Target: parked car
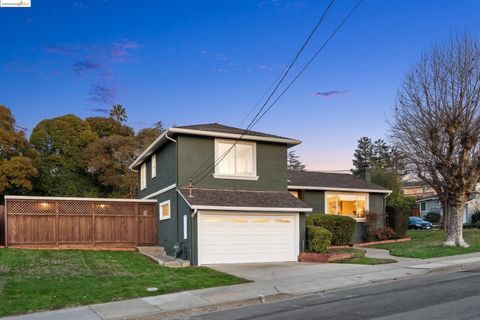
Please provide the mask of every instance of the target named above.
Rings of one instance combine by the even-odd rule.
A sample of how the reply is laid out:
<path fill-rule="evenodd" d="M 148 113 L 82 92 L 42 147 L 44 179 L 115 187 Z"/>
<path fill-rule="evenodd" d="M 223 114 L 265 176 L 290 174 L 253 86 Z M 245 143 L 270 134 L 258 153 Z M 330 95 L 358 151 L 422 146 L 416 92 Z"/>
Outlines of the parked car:
<path fill-rule="evenodd" d="M 412 216 L 410 217 L 409 218 L 409 229 L 427 229 L 427 230 L 432 228 L 432 223 L 421 218 Z"/>

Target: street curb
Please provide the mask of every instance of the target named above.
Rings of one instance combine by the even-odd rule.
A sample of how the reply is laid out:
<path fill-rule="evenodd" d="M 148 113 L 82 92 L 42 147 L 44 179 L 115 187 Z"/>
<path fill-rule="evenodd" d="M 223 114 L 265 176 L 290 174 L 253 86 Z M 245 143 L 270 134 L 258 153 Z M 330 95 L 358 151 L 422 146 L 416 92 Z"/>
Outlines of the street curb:
<path fill-rule="evenodd" d="M 292 294 L 280 293 L 277 294 L 262 296 L 241 300 L 210 305 L 198 307 L 188 309 L 169 311 L 163 311 L 155 312 L 135 317 L 126 317 L 115 318 L 114 320 L 128 319 L 137 320 L 154 320 L 169 319 L 173 317 L 187 316 L 199 313 L 203 313 L 230 309 L 253 305 L 261 304 L 285 299 L 296 296 Z"/>
<path fill-rule="evenodd" d="M 442 267 L 437 267 L 427 270 L 426 273 L 443 272 L 467 271 L 473 269 L 480 268 L 480 261 L 474 261 L 476 262 L 460 263 L 454 263 L 450 265 L 440 266 Z"/>

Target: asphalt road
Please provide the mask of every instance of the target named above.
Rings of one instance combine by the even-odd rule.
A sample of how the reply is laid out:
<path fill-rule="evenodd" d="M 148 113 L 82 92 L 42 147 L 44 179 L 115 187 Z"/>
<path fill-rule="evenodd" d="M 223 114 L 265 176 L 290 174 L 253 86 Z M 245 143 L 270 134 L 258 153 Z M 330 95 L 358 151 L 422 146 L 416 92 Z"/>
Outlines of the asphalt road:
<path fill-rule="evenodd" d="M 312 319 L 358 320 L 363 319 L 392 320 L 420 320 L 427 319 L 444 320 L 480 319 L 480 269 L 474 270 L 430 275 L 417 278 L 367 286 L 321 294 L 316 294 L 297 298 L 227 310 L 189 316 L 178 319 L 238 320 L 243 319 L 260 319 L 264 320 L 295 319 L 307 320 Z"/>

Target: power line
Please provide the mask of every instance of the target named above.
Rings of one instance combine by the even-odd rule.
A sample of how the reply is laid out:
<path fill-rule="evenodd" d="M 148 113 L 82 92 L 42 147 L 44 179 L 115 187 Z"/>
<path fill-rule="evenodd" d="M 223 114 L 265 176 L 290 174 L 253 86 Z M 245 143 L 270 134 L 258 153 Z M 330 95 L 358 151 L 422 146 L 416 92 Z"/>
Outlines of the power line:
<path fill-rule="evenodd" d="M 296 54 L 286 69 L 280 73 L 280 79 L 275 81 L 270 88 L 274 85 L 274 88 L 270 94 L 267 99 L 246 128 L 245 128 L 240 136 L 228 150 L 218 159 L 214 161 L 213 167 L 210 165 L 190 177 L 190 181 L 192 181 L 198 177 L 206 172 L 206 174 L 202 176 L 202 178 L 194 183 L 197 183 L 203 180 L 205 176 L 221 162 L 242 138 L 248 131 L 252 126 L 252 124 L 262 112 L 281 84 L 293 66 L 296 62 L 303 51 L 310 41 L 312 37 L 316 31 L 323 21 L 335 0 L 331 0 L 317 23 L 306 39 L 301 47 Z M 266 91 L 266 92 L 262 98 L 259 102 L 264 98 L 270 89 Z M 249 114 L 257 107 L 258 102 L 254 107 L 249 113 Z M 201 169 L 204 165 L 202 163 Z"/>
<path fill-rule="evenodd" d="M 327 39 L 316 52 L 288 85 L 281 93 L 263 113 L 261 113 L 267 103 L 268 103 L 270 99 L 278 88 L 281 83 L 278 83 L 274 90 L 257 114 L 252 120 L 248 127 L 244 131 L 238 140 L 221 157 L 214 163 L 213 168 L 215 168 L 225 157 L 233 148 L 243 136 L 247 130 L 255 126 L 266 114 L 296 81 L 303 73 L 319 54 L 324 48 L 343 26 L 359 6 L 363 0 L 359 0 L 356 4 L 345 17 L 337 27 L 331 34 Z M 201 182 L 208 174 L 210 170 L 200 178 L 196 183 Z M 290 65 L 286 72 L 287 72 L 291 69 Z M 284 75 L 281 80 L 282 81 L 286 75 Z"/>

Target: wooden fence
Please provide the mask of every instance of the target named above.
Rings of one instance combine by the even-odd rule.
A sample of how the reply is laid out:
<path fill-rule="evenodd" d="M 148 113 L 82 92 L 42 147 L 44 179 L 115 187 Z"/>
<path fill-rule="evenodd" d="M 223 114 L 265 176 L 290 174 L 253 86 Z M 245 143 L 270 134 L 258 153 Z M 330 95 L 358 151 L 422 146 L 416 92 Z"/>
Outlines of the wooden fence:
<path fill-rule="evenodd" d="M 2 246 L 6 243 L 4 243 L 5 239 L 5 215 L 4 206 L 1 206 L 0 204 L 0 246 Z"/>
<path fill-rule="evenodd" d="M 5 245 L 19 247 L 42 247 L 109 246 L 124 247 L 140 245 L 156 245 L 157 239 L 156 200 L 98 199 L 90 198 L 65 198 L 5 196 Z"/>

